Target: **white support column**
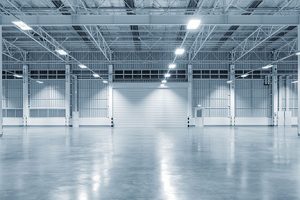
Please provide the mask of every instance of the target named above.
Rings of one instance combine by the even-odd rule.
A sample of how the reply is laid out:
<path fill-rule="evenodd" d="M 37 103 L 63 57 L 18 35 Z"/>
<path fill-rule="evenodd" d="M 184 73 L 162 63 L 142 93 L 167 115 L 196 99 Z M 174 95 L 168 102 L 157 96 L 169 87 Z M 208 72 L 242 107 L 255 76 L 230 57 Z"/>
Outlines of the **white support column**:
<path fill-rule="evenodd" d="M 66 126 L 70 126 L 70 115 L 71 93 L 71 78 L 70 65 L 66 65 L 65 68 L 66 68 L 65 71 L 66 72 L 65 75 L 65 120 Z"/>
<path fill-rule="evenodd" d="M 2 41 L 2 26 L 0 26 L 0 137 L 3 136 L 3 107 L 2 103 L 3 95 L 3 88 L 2 79 L 3 63 L 3 58 L 2 54 L 3 50 Z"/>
<path fill-rule="evenodd" d="M 298 120 L 297 122 L 298 126 L 297 133 L 298 131 L 298 136 L 300 136 L 300 80 L 299 82 L 300 78 L 300 55 L 298 55 L 298 84 L 297 82 L 298 90 Z M 298 25 L 298 33 L 297 38 L 298 36 L 297 40 L 298 38 L 297 44 L 298 42 L 298 53 L 300 50 L 300 25 Z"/>
<path fill-rule="evenodd" d="M 108 116 L 111 121 L 111 127 L 115 126 L 114 125 L 113 116 L 113 65 L 109 65 L 108 68 Z"/>
<path fill-rule="evenodd" d="M 272 69 L 272 119 L 273 123 L 272 124 L 273 126 L 277 126 L 278 124 L 278 84 L 277 69 L 277 65 L 273 65 L 275 66 Z"/>
<path fill-rule="evenodd" d="M 286 92 L 284 81 L 282 76 L 279 76 L 278 83 L 278 112 L 283 112 L 284 110 L 283 111 L 284 104 L 283 100 L 285 97 L 285 92 L 286 94 L 285 90 Z"/>
<path fill-rule="evenodd" d="M 285 111 L 288 112 L 290 111 L 290 100 L 289 102 L 290 96 L 290 87 L 291 89 L 290 84 L 291 84 L 290 80 L 290 77 L 288 76 L 286 76 L 285 85 L 285 100 L 286 98 L 285 107 L 286 108 Z"/>
<path fill-rule="evenodd" d="M 76 127 L 75 128 L 79 127 L 79 119 L 78 102 L 78 81 L 76 76 L 74 76 L 73 83 L 73 105 L 72 122 L 72 127 Z"/>
<path fill-rule="evenodd" d="M 29 80 L 28 65 L 23 65 L 23 126 L 27 126 L 27 124 L 29 116 L 29 96 L 28 98 L 29 90 Z"/>
<path fill-rule="evenodd" d="M 188 110 L 188 128 L 191 124 L 191 119 L 193 118 L 192 113 L 193 112 L 192 109 L 193 109 L 192 107 L 192 103 L 193 95 L 192 97 L 193 81 L 193 70 L 192 65 L 188 65 L 188 104 L 187 102 Z"/>
<path fill-rule="evenodd" d="M 230 124 L 231 126 L 235 126 L 235 65 L 230 65 L 230 78 L 231 84 L 229 84 L 230 90 L 229 98 L 230 102 L 229 108 L 230 120 Z"/>

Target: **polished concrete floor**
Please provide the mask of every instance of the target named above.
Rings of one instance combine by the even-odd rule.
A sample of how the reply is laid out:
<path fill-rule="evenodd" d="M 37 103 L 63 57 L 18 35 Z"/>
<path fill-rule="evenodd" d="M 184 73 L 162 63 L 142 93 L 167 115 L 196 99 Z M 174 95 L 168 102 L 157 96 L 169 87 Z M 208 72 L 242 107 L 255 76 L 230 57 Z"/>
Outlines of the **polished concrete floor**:
<path fill-rule="evenodd" d="M 55 200 L 122 199 L 126 200 L 145 199 L 153 200 L 157 199 L 168 200 L 216 200 L 252 199 L 263 200 L 289 200 L 300 199 L 300 139 L 296 134 L 296 128 L 248 127 L 221 127 L 161 129 L 107 128 L 95 128 L 85 127 L 77 129 L 67 128 L 32 127 L 27 129 L 19 128 L 5 128 L 5 134 L 0 140 L 0 200 Z"/>

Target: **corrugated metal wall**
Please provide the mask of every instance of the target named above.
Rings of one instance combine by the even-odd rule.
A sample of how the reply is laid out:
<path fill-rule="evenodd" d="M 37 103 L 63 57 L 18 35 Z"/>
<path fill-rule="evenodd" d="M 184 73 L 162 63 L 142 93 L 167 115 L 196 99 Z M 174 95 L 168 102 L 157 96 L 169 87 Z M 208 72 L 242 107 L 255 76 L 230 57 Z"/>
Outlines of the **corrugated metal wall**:
<path fill-rule="evenodd" d="M 264 85 L 264 80 L 252 79 L 254 80 L 236 80 L 236 117 L 271 117 L 272 102 L 271 99 L 271 85 Z"/>
<path fill-rule="evenodd" d="M 103 84 L 101 80 L 90 79 L 90 80 L 86 79 L 84 80 L 78 80 L 78 93 L 79 97 L 78 101 L 79 113 L 81 118 L 93 118 L 104 117 L 108 117 L 108 86 L 107 84 Z"/>
<path fill-rule="evenodd" d="M 18 80 L 14 79 L 12 80 L 3 80 L 3 97 L 2 101 L 3 109 L 3 117 L 22 117 L 23 115 L 23 95 L 22 80 Z"/>
<path fill-rule="evenodd" d="M 229 107 L 229 85 L 223 80 L 194 80 L 193 83 L 193 104 L 192 102 L 193 107 L 197 107 L 195 106 L 200 105 L 205 108 L 205 112 L 204 113 L 206 117 L 228 117 Z"/>
<path fill-rule="evenodd" d="M 289 94 L 289 109 L 292 113 L 293 118 L 294 117 L 297 117 L 298 102 L 297 101 L 298 97 L 297 96 L 298 93 L 297 88 L 298 90 L 297 84 L 289 84 L 289 86 L 286 86 L 285 82 L 284 84 L 283 82 L 282 87 L 279 88 L 281 93 L 282 93 L 281 98 L 282 96 L 282 108 L 285 112 L 286 108 L 286 101 L 285 90 L 289 90 L 287 91 Z M 286 81 L 284 80 L 283 80 L 284 82 Z M 290 79 L 289 81 L 291 81 Z"/>
<path fill-rule="evenodd" d="M 30 80 L 29 91 L 29 101 L 30 113 L 30 117 L 65 117 L 65 80 L 43 80 L 44 84 L 40 84 L 32 80 L 31 82 Z"/>

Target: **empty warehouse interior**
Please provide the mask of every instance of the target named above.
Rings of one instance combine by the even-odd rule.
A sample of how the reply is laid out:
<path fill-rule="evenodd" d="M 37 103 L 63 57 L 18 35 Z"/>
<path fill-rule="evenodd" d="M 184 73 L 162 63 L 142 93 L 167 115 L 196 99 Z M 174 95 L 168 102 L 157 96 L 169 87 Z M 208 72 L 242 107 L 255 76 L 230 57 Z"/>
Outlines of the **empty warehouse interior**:
<path fill-rule="evenodd" d="M 252 199 L 273 200 L 277 199 L 300 200 L 300 89 L 300 0 L 292 0 L 77 0 L 0 0 L 0 86 L 0 199 L 5 200 L 87 200 L 92 199 L 125 200 L 173 200 Z"/>

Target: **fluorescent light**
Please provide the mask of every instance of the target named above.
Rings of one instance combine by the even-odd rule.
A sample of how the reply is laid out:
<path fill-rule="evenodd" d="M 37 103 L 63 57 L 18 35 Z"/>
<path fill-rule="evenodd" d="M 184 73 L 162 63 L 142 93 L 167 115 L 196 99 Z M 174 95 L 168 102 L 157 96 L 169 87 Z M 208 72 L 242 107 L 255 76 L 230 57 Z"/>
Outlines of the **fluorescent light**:
<path fill-rule="evenodd" d="M 243 78 L 248 77 L 250 75 L 248 74 L 244 74 L 240 76 Z"/>
<path fill-rule="evenodd" d="M 180 55 L 184 54 L 185 50 L 186 49 L 181 48 L 177 48 L 175 51 L 175 52 L 176 55 Z"/>
<path fill-rule="evenodd" d="M 160 87 L 166 87 L 166 85 L 162 83 L 161 82 Z"/>
<path fill-rule="evenodd" d="M 20 20 L 16 20 L 18 21 L 12 21 L 12 23 L 22 30 L 27 31 L 32 30 L 32 28 L 24 22 Z"/>
<path fill-rule="evenodd" d="M 273 67 L 273 65 L 269 64 L 270 65 L 263 66 L 262 69 L 268 69 Z"/>
<path fill-rule="evenodd" d="M 101 81 L 105 84 L 107 84 L 109 82 L 106 80 Z"/>
<path fill-rule="evenodd" d="M 293 81 L 290 83 L 295 84 L 293 83 L 298 83 L 297 79 L 296 81 Z"/>
<path fill-rule="evenodd" d="M 98 78 L 100 77 L 100 75 L 96 73 L 93 73 L 93 77 Z"/>
<path fill-rule="evenodd" d="M 42 84 L 45 82 L 41 81 L 37 80 L 39 81 L 36 81 L 37 83 Z"/>
<path fill-rule="evenodd" d="M 228 79 L 227 84 L 230 84 L 234 81 L 230 80 L 229 80 Z"/>
<path fill-rule="evenodd" d="M 167 73 L 163 76 L 166 78 L 167 78 L 171 77 L 171 74 L 169 73 Z"/>
<path fill-rule="evenodd" d="M 161 81 L 162 84 L 166 84 L 167 83 L 167 79 L 166 81 L 165 79 Z"/>
<path fill-rule="evenodd" d="M 79 64 L 78 66 L 82 69 L 86 69 L 87 67 L 87 66 L 83 64 Z"/>
<path fill-rule="evenodd" d="M 172 63 L 173 64 L 169 64 L 169 69 L 172 69 L 176 68 L 176 64 Z"/>
<path fill-rule="evenodd" d="M 18 78 L 22 78 L 24 76 L 17 74 L 13 74 L 14 77 Z"/>
<path fill-rule="evenodd" d="M 68 54 L 65 50 L 61 49 L 56 49 L 55 51 L 59 54 L 63 56 L 69 55 Z"/>
<path fill-rule="evenodd" d="M 200 25 L 201 21 L 198 19 L 192 19 L 188 22 L 187 27 L 188 30 L 193 30 L 197 29 Z"/>
<path fill-rule="evenodd" d="M 296 55 L 299 56 L 300 56 L 300 52 L 297 52 Z"/>

